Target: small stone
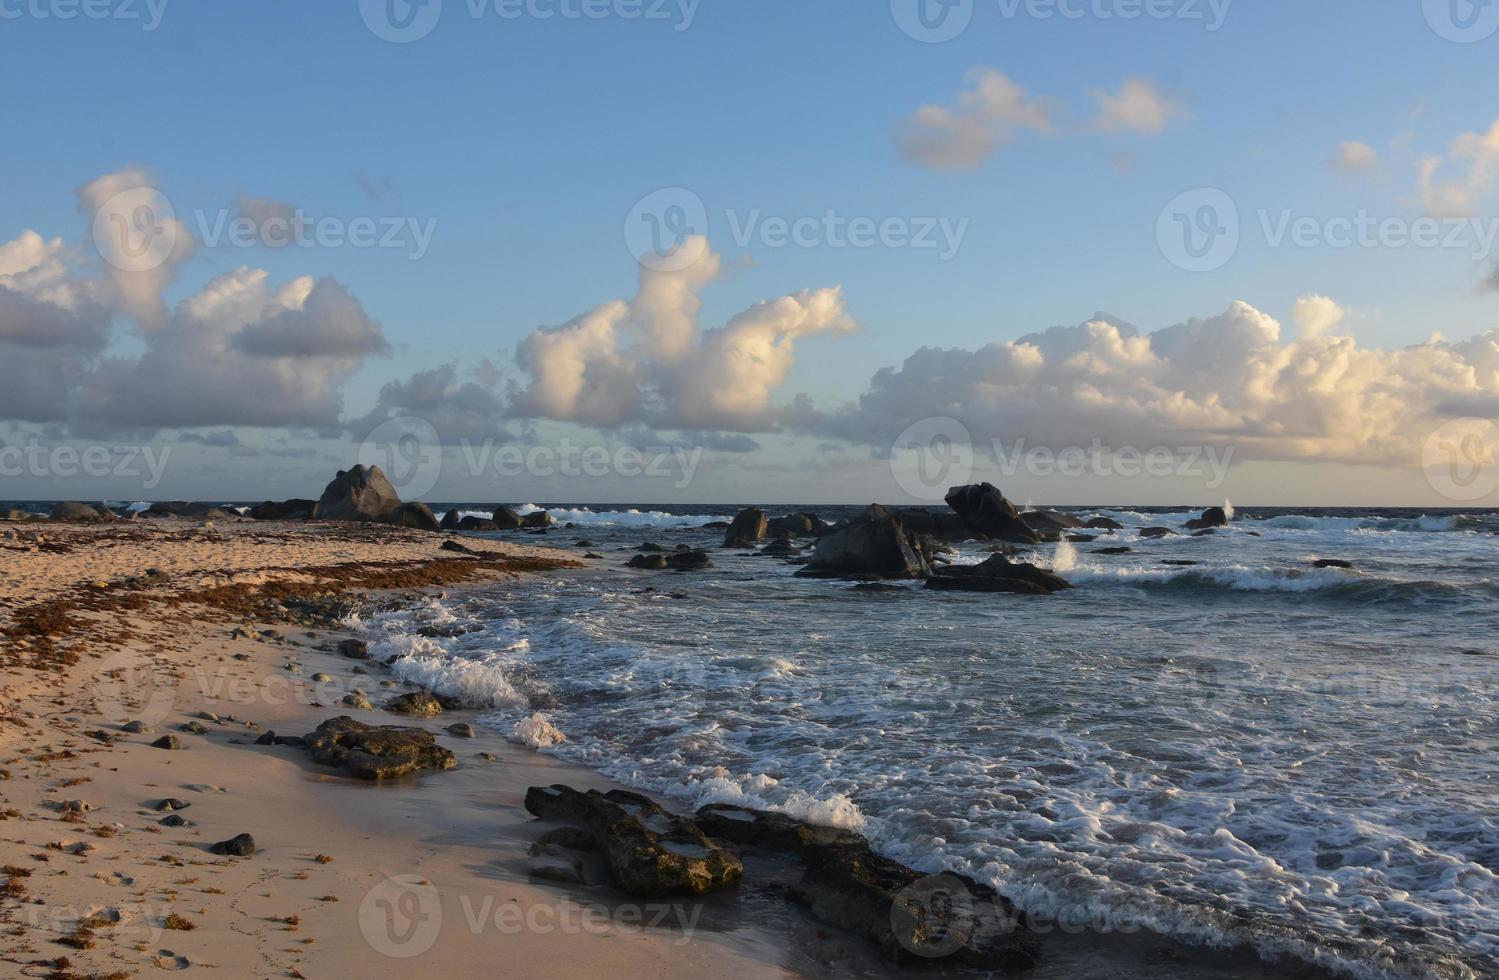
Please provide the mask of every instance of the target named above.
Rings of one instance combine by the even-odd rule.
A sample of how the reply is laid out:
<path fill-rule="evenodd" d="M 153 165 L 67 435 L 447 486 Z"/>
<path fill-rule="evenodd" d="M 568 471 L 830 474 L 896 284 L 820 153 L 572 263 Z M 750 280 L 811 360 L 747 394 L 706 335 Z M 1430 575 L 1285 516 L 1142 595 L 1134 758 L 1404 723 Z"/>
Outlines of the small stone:
<path fill-rule="evenodd" d="M 223 855 L 239 857 L 247 857 L 253 855 L 256 850 L 256 844 L 253 837 L 247 833 L 242 833 L 230 839 L 213 844 L 210 848 L 210 852 L 217 855 Z"/>
<path fill-rule="evenodd" d="M 168 812 L 182 810 L 190 807 L 191 804 L 175 798 L 166 798 L 158 802 L 153 808 L 158 812 Z"/>
<path fill-rule="evenodd" d="M 132 720 L 122 726 L 122 731 L 131 734 L 148 734 L 153 732 L 152 728 L 141 720 Z"/>
<path fill-rule="evenodd" d="M 207 727 L 200 722 L 192 721 L 183 724 L 179 726 L 179 730 L 189 734 L 200 735 L 206 735 L 208 731 Z"/>
<path fill-rule="evenodd" d="M 357 639 L 345 639 L 338 643 L 337 650 L 340 655 L 350 659 L 360 660 L 367 659 L 369 655 L 368 645 L 365 641 Z"/>
<path fill-rule="evenodd" d="M 179 739 L 172 735 L 165 735 L 150 744 L 153 747 L 166 750 L 180 750 L 182 747 Z"/>
<path fill-rule="evenodd" d="M 169 827 L 186 827 L 193 826 L 192 822 L 181 816 L 176 814 L 171 814 L 158 821 L 159 825 Z"/>
<path fill-rule="evenodd" d="M 451 735 L 458 738 L 472 739 L 476 737 L 476 732 L 472 725 L 467 723 L 456 723 L 447 727 L 446 731 Z"/>
<path fill-rule="evenodd" d="M 217 714 L 205 710 L 197 713 L 196 717 L 203 721 L 215 723 L 220 723 L 221 719 Z"/>
<path fill-rule="evenodd" d="M 329 683 L 333 681 L 333 679 L 330 675 L 320 672 L 312 675 L 311 680 L 315 683 Z"/>

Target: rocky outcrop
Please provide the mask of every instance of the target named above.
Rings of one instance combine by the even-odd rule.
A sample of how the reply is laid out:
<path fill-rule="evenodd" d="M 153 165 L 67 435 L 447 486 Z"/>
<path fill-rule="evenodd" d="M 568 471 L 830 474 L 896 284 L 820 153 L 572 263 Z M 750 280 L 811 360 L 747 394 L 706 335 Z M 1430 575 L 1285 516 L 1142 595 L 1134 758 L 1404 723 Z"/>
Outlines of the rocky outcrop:
<path fill-rule="evenodd" d="M 693 821 L 672 814 L 642 795 L 619 790 L 583 793 L 566 786 L 558 785 L 531 788 L 526 792 L 525 809 L 541 819 L 570 824 L 587 830 L 605 855 L 612 884 L 633 897 L 654 898 L 675 895 L 703 895 L 735 885 L 742 878 L 743 864 L 738 854 L 710 838 Z"/>
<path fill-rule="evenodd" d="M 357 465 L 346 471 L 339 471 L 336 477 L 328 484 L 318 502 L 315 517 L 322 520 L 365 522 L 383 522 L 402 504 L 401 500 L 381 469 L 377 466 Z"/>
<path fill-rule="evenodd" d="M 994 555 L 979 565 L 948 566 L 941 569 L 927 581 L 927 588 L 936 590 L 1029 594 L 1035 595 L 1048 594 L 1070 588 L 1070 583 L 1054 573 L 1039 568 L 1033 564 L 1012 562 L 1003 555 Z"/>
<path fill-rule="evenodd" d="M 1140 537 L 1146 539 L 1153 539 L 1162 538 L 1170 536 L 1178 536 L 1176 531 L 1169 528 L 1156 526 L 1141 529 L 1139 533 Z"/>
<path fill-rule="evenodd" d="M 401 503 L 388 516 L 389 523 L 399 526 L 429 531 L 438 531 L 441 525 L 428 505 L 418 502 Z"/>
<path fill-rule="evenodd" d="M 779 531 L 786 532 L 793 538 L 819 536 L 832 527 L 816 515 L 806 512 L 800 512 L 795 514 L 787 515 L 772 519 L 768 522 L 767 533 Z"/>
<path fill-rule="evenodd" d="M 1191 530 L 1225 527 L 1229 526 L 1230 520 L 1224 508 L 1220 507 L 1211 507 L 1202 512 L 1199 518 L 1188 521 L 1185 527 Z"/>
<path fill-rule="evenodd" d="M 871 505 L 860 518 L 847 525 L 836 528 L 820 538 L 807 566 L 798 575 L 823 577 L 856 576 L 902 579 L 921 579 L 932 572 L 918 539 L 906 531 L 901 520 L 879 505 Z"/>
<path fill-rule="evenodd" d="M 970 540 L 980 535 L 958 515 L 949 511 L 933 511 L 923 508 L 902 508 L 893 511 L 908 532 L 917 535 L 950 542 Z"/>
<path fill-rule="evenodd" d="M 171 517 L 187 519 L 221 519 L 241 516 L 237 512 L 218 506 L 195 502 L 181 501 L 159 501 L 153 503 L 143 512 L 143 516 L 156 517 Z"/>
<path fill-rule="evenodd" d="M 677 571 L 695 571 L 714 567 L 709 555 L 705 551 L 697 550 L 680 551 L 666 556 L 666 564 L 669 569 Z"/>
<path fill-rule="evenodd" d="M 626 567 L 645 570 L 664 570 L 668 567 L 666 557 L 661 554 L 640 554 L 633 557 L 626 563 Z"/>
<path fill-rule="evenodd" d="M 407 727 L 366 725 L 346 716 L 339 716 L 323 723 L 302 742 L 315 762 L 343 769 L 356 778 L 378 780 L 397 778 L 423 769 L 446 770 L 456 767 L 458 761 L 452 752 L 436 744 L 436 737 L 429 732 Z"/>
<path fill-rule="evenodd" d="M 439 529 L 443 531 L 447 531 L 458 530 L 463 518 L 459 511 L 455 509 L 450 509 L 444 516 L 440 522 Z"/>
<path fill-rule="evenodd" d="M 312 518 L 317 508 L 317 501 L 296 498 L 283 501 L 268 501 L 250 508 L 248 515 L 252 519 L 266 521 L 307 520 Z"/>
<path fill-rule="evenodd" d="M 1119 522 L 1109 518 L 1100 516 L 1090 519 L 1084 526 L 1090 529 L 1101 530 L 1120 530 L 1125 526 Z"/>
<path fill-rule="evenodd" d="M 442 713 L 443 705 L 433 694 L 423 691 L 418 691 L 395 697 L 385 705 L 386 709 L 394 713 L 420 717 L 432 717 Z"/>
<path fill-rule="evenodd" d="M 456 529 L 465 532 L 495 532 L 501 530 L 500 526 L 492 520 L 471 516 L 465 516 L 457 524 Z"/>
<path fill-rule="evenodd" d="M 521 526 L 525 528 L 546 528 L 551 526 L 555 523 L 551 514 L 543 510 L 539 510 L 526 515 L 521 520 Z"/>
<path fill-rule="evenodd" d="M 768 517 L 763 510 L 756 508 L 747 508 L 736 515 L 725 534 L 724 548 L 751 548 L 766 538 L 769 527 Z"/>
<path fill-rule="evenodd" d="M 1020 515 L 1025 524 L 1039 534 L 1054 534 L 1083 527 L 1085 522 L 1074 515 L 1054 510 L 1027 511 Z"/>
<path fill-rule="evenodd" d="M 494 511 L 491 519 L 501 531 L 520 529 L 524 524 L 523 519 L 511 507 L 501 506 Z"/>
<path fill-rule="evenodd" d="M 1040 540 L 1035 531 L 1025 523 L 1016 507 L 992 484 L 984 483 L 951 489 L 944 501 L 965 523 L 976 531 L 992 539 L 1022 543 L 1035 543 Z"/>
<path fill-rule="evenodd" d="M 971 878 L 950 874 L 929 876 L 874 853 L 865 837 L 851 831 L 810 825 L 784 815 L 714 803 L 696 813 L 697 824 L 710 835 L 743 846 L 778 853 L 800 861 L 804 869 L 801 879 L 789 889 L 791 897 L 824 923 L 871 939 L 891 961 L 910 964 L 950 957 L 964 965 L 991 970 L 1017 970 L 1033 966 L 1040 953 L 1039 939 L 1009 900 Z"/>
<path fill-rule="evenodd" d="M 64 501 L 56 504 L 51 511 L 50 519 L 61 521 L 75 521 L 96 520 L 113 516 L 92 506 L 74 501 Z"/>

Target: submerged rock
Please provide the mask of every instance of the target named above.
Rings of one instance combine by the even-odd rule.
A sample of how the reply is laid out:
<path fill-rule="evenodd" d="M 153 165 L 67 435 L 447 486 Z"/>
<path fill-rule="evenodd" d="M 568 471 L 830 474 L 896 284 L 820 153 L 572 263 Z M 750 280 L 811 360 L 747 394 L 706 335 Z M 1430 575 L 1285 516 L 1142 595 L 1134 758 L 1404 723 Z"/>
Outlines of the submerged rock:
<path fill-rule="evenodd" d="M 1348 560 L 1330 559 L 1319 559 L 1313 563 L 1315 568 L 1320 569 L 1341 569 L 1350 570 L 1355 568 L 1354 564 Z"/>
<path fill-rule="evenodd" d="M 1070 588 L 1071 584 L 1061 577 L 1032 564 L 1011 562 L 1004 555 L 995 555 L 977 565 L 944 567 L 926 582 L 929 589 L 999 593 L 1048 594 Z"/>
<path fill-rule="evenodd" d="M 738 854 L 711 839 L 691 820 L 671 814 L 645 796 L 620 790 L 582 793 L 566 786 L 532 787 L 526 793 L 525 808 L 539 818 L 576 825 L 590 832 L 606 858 L 612 883 L 630 896 L 650 898 L 681 894 L 702 895 L 738 884 L 744 869 Z"/>
<path fill-rule="evenodd" d="M 661 554 L 641 554 L 633 557 L 626 563 L 626 567 L 647 570 L 665 570 L 668 566 L 666 557 Z"/>
<path fill-rule="evenodd" d="M 1033 530 L 1039 533 L 1051 533 L 1085 527 L 1084 521 L 1072 514 L 1051 510 L 1025 512 L 1021 514 L 1021 519 Z"/>
<path fill-rule="evenodd" d="M 1169 528 L 1156 526 L 1144 528 L 1139 533 L 1140 538 L 1151 539 L 1162 538 L 1170 536 L 1178 536 L 1177 532 Z"/>
<path fill-rule="evenodd" d="M 365 725 L 347 716 L 340 716 L 320 724 L 316 731 L 304 737 L 303 742 L 314 762 L 344 769 L 354 777 L 370 780 L 398 778 L 423 769 L 446 770 L 457 766 L 456 758 L 451 751 L 438 745 L 432 733 L 409 727 Z"/>
<path fill-rule="evenodd" d="M 1095 517 L 1086 522 L 1084 526 L 1090 529 L 1101 530 L 1120 530 L 1124 528 L 1123 524 L 1110 518 L 1099 516 L 1101 517 Z"/>

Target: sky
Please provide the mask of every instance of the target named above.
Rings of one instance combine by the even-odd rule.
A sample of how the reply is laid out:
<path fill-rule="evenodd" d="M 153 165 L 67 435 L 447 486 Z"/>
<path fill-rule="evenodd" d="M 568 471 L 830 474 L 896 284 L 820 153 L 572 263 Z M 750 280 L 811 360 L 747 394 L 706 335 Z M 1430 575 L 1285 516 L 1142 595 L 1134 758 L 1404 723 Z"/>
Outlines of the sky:
<path fill-rule="evenodd" d="M 0 499 L 248 499 L 315 496 L 337 468 L 381 462 L 406 497 L 439 501 L 733 503 L 939 502 L 949 484 L 987 478 L 1021 502 L 1499 506 L 1499 102 L 1499 5 L 1457 0 L 1340 0 L 1272 4 L 1230 0 L 434 0 L 238 3 L 202 0 L 0 0 L 0 77 L 8 90 L 0 236 Z"/>

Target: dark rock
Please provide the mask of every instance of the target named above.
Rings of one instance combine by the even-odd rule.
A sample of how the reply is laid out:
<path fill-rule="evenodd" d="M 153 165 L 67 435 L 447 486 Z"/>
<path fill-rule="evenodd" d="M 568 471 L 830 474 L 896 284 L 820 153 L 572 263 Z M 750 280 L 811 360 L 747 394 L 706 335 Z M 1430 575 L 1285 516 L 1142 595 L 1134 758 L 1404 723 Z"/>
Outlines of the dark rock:
<path fill-rule="evenodd" d="M 492 521 L 497 525 L 499 530 L 514 530 L 523 527 L 523 520 L 511 507 L 500 506 L 493 512 Z"/>
<path fill-rule="evenodd" d="M 106 515 L 89 505 L 71 501 L 62 501 L 53 506 L 50 516 L 51 520 L 68 521 L 75 521 L 96 520 Z"/>
<path fill-rule="evenodd" d="M 901 508 L 893 511 L 894 516 L 900 519 L 907 532 L 943 541 L 953 542 L 970 540 L 982 536 L 958 515 L 949 511 L 934 511 L 923 508 Z"/>
<path fill-rule="evenodd" d="M 678 571 L 695 571 L 713 567 L 713 563 L 705 551 L 694 550 L 674 553 L 666 558 L 666 564 L 668 568 Z"/>
<path fill-rule="evenodd" d="M 1090 529 L 1101 530 L 1121 530 L 1125 526 L 1119 522 L 1109 518 L 1100 516 L 1093 518 L 1086 522 L 1084 526 Z"/>
<path fill-rule="evenodd" d="M 385 705 L 386 710 L 400 714 L 421 717 L 431 717 L 442 713 L 443 707 L 439 699 L 429 692 L 419 691 L 405 694 L 395 697 Z"/>
<path fill-rule="evenodd" d="M 399 526 L 429 531 L 439 531 L 440 523 L 428 505 L 418 502 L 402 503 L 391 511 L 388 518 L 389 523 Z"/>
<path fill-rule="evenodd" d="M 768 529 L 768 517 L 763 510 L 756 508 L 747 508 L 736 515 L 725 535 L 724 548 L 745 548 L 750 547 L 765 539 Z"/>
<path fill-rule="evenodd" d="M 522 519 L 522 526 L 526 528 L 548 528 L 554 523 L 554 519 L 549 512 L 542 510 L 525 515 Z"/>
<path fill-rule="evenodd" d="M 1200 537 L 1213 536 L 1217 534 L 1217 528 L 1208 528 L 1195 531 L 1190 535 L 1193 537 Z"/>
<path fill-rule="evenodd" d="M 1354 569 L 1355 567 L 1353 563 L 1347 560 L 1331 559 L 1320 559 L 1313 563 L 1315 568 L 1322 569 Z"/>
<path fill-rule="evenodd" d="M 1177 536 L 1177 532 L 1171 529 L 1164 527 L 1148 527 L 1143 529 L 1139 533 L 1139 537 L 1147 539 L 1152 539 L 1161 538 L 1169 536 Z"/>
<path fill-rule="evenodd" d="M 162 826 L 177 828 L 182 827 L 192 826 L 192 823 L 185 818 L 176 814 L 172 814 L 159 820 L 158 824 Z"/>
<path fill-rule="evenodd" d="M 188 519 L 220 519 L 240 516 L 237 511 L 231 511 L 221 507 L 196 502 L 178 501 L 160 501 L 153 503 L 143 512 L 144 516 L 157 517 L 172 517 Z"/>
<path fill-rule="evenodd" d="M 1067 541 L 1073 543 L 1081 543 L 1083 544 L 1092 543 L 1097 540 L 1097 536 L 1077 533 L 1070 533 L 1062 536 Z"/>
<path fill-rule="evenodd" d="M 254 744 L 260 746 L 270 746 L 276 744 L 276 732 L 268 730 L 259 736 L 256 740 Z"/>
<path fill-rule="evenodd" d="M 457 530 L 463 518 L 456 509 L 451 509 L 444 514 L 439 526 L 440 530 L 448 531 Z"/>
<path fill-rule="evenodd" d="M 593 834 L 581 827 L 564 826 L 552 830 L 541 836 L 529 850 L 533 855 L 548 847 L 559 847 L 571 850 L 602 853 L 599 843 Z"/>
<path fill-rule="evenodd" d="M 122 731 L 126 733 L 135 734 L 149 734 L 154 730 L 141 720 L 132 720 L 122 726 Z"/>
<path fill-rule="evenodd" d="M 911 591 L 909 587 L 880 582 L 863 582 L 853 586 L 852 591 L 871 593 L 884 593 L 907 592 Z"/>
<path fill-rule="evenodd" d="M 471 739 L 476 737 L 476 732 L 472 725 L 468 723 L 455 723 L 447 727 L 446 731 L 451 735 L 458 738 Z"/>
<path fill-rule="evenodd" d="M 1201 565 L 1200 561 L 1180 559 L 1166 559 L 1161 561 L 1161 565 L 1183 567 L 1189 567 Z"/>
<path fill-rule="evenodd" d="M 642 553 L 663 553 L 666 549 L 659 545 L 653 542 L 644 542 L 639 546 L 637 550 Z"/>
<path fill-rule="evenodd" d="M 590 552 L 583 555 L 584 559 L 600 560 L 604 557 L 595 553 Z"/>
<path fill-rule="evenodd" d="M 574 542 L 575 547 L 588 549 L 595 547 L 594 542 L 588 539 L 579 539 Z"/>
<path fill-rule="evenodd" d="M 1021 543 L 1036 543 L 1039 539 L 1034 530 L 1025 523 L 1016 507 L 994 486 L 987 483 L 953 488 L 945 498 L 947 504 L 974 530 L 997 540 Z"/>
<path fill-rule="evenodd" d="M 664 570 L 668 567 L 666 556 L 659 554 L 641 554 L 633 557 L 626 563 L 626 567 L 647 570 Z"/>
<path fill-rule="evenodd" d="M 170 750 L 180 750 L 182 746 L 179 739 L 172 735 L 165 735 L 150 744 L 151 746 L 159 749 Z"/>
<path fill-rule="evenodd" d="M 256 844 L 253 837 L 247 833 L 241 833 L 230 839 L 213 844 L 209 849 L 212 854 L 240 857 L 250 857 L 256 852 Z"/>
<path fill-rule="evenodd" d="M 759 554 L 770 557 L 796 557 L 801 555 L 801 549 L 787 541 L 782 540 L 773 542 L 760 550 Z"/>
<path fill-rule="evenodd" d="M 253 519 L 265 521 L 310 520 L 316 512 L 317 501 L 302 499 L 290 499 L 282 502 L 268 501 L 251 508 L 247 515 Z"/>
<path fill-rule="evenodd" d="M 1010 562 L 1004 555 L 994 555 L 979 565 L 947 566 L 936 573 L 927 582 L 927 588 L 941 590 L 1030 594 L 1048 594 L 1073 587 L 1064 578 L 1031 564 Z"/>
<path fill-rule="evenodd" d="M 781 813 L 757 810 L 728 804 L 709 804 L 699 809 L 693 816 L 699 827 L 710 836 L 743 846 L 753 846 L 786 853 L 802 859 L 813 846 L 858 846 L 868 843 L 864 837 L 851 831 L 809 824 Z"/>
<path fill-rule="evenodd" d="M 188 808 L 192 805 L 176 798 L 166 798 L 159 801 L 152 808 L 158 812 L 171 812 L 183 810 Z"/>
<path fill-rule="evenodd" d="M 321 764 L 345 769 L 354 777 L 370 780 L 398 778 L 423 769 L 446 770 L 457 766 L 456 758 L 452 752 L 438 745 L 432 733 L 409 727 L 365 725 L 347 716 L 341 716 L 325 722 L 302 740 L 313 760 Z"/>
<path fill-rule="evenodd" d="M 337 644 L 337 652 L 348 659 L 363 660 L 369 658 L 369 648 L 367 642 L 359 639 L 344 639 Z"/>
<path fill-rule="evenodd" d="M 1225 509 L 1221 507 L 1211 507 L 1204 511 L 1199 518 L 1188 521 L 1184 527 L 1195 530 L 1207 528 L 1228 527 L 1230 522 Z"/>
<path fill-rule="evenodd" d="M 492 520 L 471 516 L 464 517 L 459 521 L 457 529 L 466 532 L 495 532 L 501 530 L 501 526 Z"/>
<path fill-rule="evenodd" d="M 590 831 L 606 857 L 612 884 L 631 896 L 650 898 L 681 894 L 702 895 L 738 884 L 744 868 L 738 855 L 710 839 L 693 821 L 672 814 L 642 795 L 619 790 L 582 793 L 565 786 L 530 787 L 525 800 L 526 810 L 543 819 L 573 824 Z"/>
<path fill-rule="evenodd" d="M 712 521 L 704 524 L 700 525 L 699 530 L 726 530 L 730 528 L 731 524 L 725 521 Z"/>
<path fill-rule="evenodd" d="M 1121 546 L 1119 547 L 1113 547 L 1093 549 L 1091 553 L 1100 555 L 1115 556 L 1133 553 L 1133 548 Z"/>
<path fill-rule="evenodd" d="M 780 531 L 787 532 L 793 537 L 819 536 L 827 531 L 831 526 L 815 515 L 807 512 L 801 512 L 771 519 L 766 527 L 768 532 Z"/>
<path fill-rule="evenodd" d="M 383 522 L 402 504 L 401 500 L 381 469 L 377 466 L 357 465 L 346 471 L 339 471 L 335 479 L 328 484 L 318 502 L 315 517 L 322 520 L 369 522 Z"/>
<path fill-rule="evenodd" d="M 207 727 L 200 722 L 190 721 L 179 726 L 179 730 L 186 733 L 200 736 L 206 735 L 208 731 Z"/>
<path fill-rule="evenodd" d="M 858 520 L 833 530 L 820 538 L 807 567 L 798 575 L 866 575 L 899 579 L 919 579 L 931 574 L 930 566 L 916 539 L 906 532 L 901 521 L 879 505 L 871 505 Z"/>
<path fill-rule="evenodd" d="M 1074 515 L 1052 510 L 1023 512 L 1020 516 L 1022 520 L 1033 530 L 1039 533 L 1048 533 L 1075 529 L 1085 526 L 1083 521 Z"/>

